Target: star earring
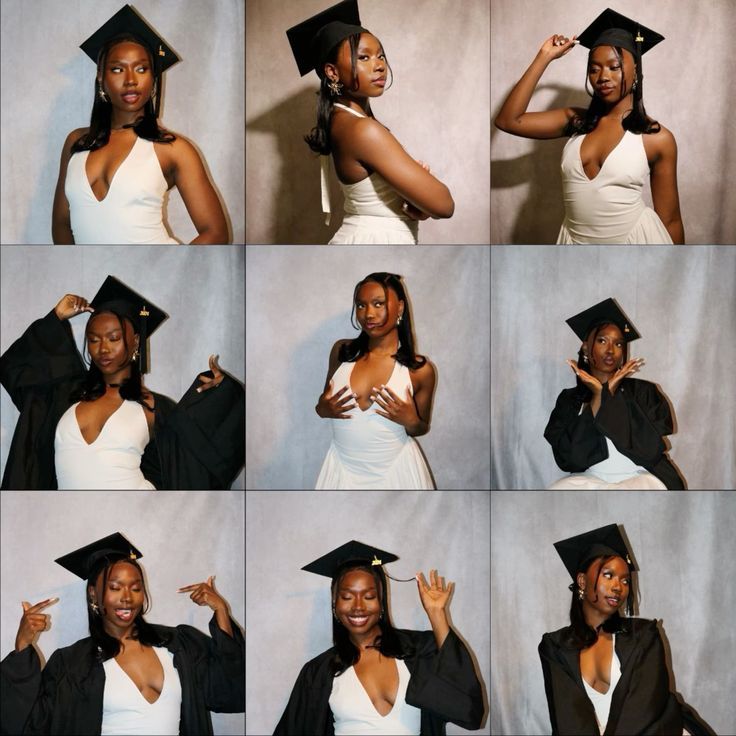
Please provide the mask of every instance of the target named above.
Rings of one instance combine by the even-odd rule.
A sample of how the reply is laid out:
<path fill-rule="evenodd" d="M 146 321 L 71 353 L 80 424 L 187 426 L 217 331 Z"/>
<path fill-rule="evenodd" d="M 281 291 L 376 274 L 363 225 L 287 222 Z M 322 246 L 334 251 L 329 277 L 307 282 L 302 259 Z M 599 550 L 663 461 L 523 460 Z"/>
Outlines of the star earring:
<path fill-rule="evenodd" d="M 337 80 L 330 80 L 328 86 L 333 96 L 337 96 L 341 94 L 341 89 L 342 91 L 343 85 Z"/>

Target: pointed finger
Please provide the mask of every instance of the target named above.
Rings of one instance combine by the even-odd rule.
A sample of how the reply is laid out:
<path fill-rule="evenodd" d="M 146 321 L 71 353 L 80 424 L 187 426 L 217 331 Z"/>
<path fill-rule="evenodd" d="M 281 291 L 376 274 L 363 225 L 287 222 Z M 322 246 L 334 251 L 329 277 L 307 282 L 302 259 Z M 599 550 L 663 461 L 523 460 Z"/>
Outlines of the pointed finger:
<path fill-rule="evenodd" d="M 193 590 L 199 587 L 200 583 L 196 583 L 198 584 L 192 584 L 181 588 L 176 592 L 185 592 Z"/>

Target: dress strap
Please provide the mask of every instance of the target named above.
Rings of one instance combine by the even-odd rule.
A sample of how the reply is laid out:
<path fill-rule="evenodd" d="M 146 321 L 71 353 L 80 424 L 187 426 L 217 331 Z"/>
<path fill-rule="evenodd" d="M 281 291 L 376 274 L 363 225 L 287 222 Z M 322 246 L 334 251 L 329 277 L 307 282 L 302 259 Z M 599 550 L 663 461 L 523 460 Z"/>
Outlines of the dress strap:
<path fill-rule="evenodd" d="M 340 103 L 335 102 L 334 104 L 333 102 L 334 107 L 337 107 L 345 110 L 359 117 L 367 117 L 366 115 L 362 114 L 351 108 Z"/>
<path fill-rule="evenodd" d="M 325 225 L 329 226 L 331 217 L 331 208 L 329 190 L 329 156 L 325 155 L 320 155 L 321 179 L 321 192 L 322 210 L 325 215 Z"/>

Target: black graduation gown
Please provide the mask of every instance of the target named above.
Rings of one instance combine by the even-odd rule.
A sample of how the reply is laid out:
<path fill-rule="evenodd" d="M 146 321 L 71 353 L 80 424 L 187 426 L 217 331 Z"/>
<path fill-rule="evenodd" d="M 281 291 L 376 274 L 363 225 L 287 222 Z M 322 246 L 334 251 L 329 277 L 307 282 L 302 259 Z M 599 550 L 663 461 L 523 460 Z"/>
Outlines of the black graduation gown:
<path fill-rule="evenodd" d="M 560 394 L 543 435 L 552 446 L 555 460 L 562 470 L 573 473 L 583 472 L 593 465 L 606 459 L 608 454 L 605 436 L 612 441 L 620 452 L 658 478 L 669 490 L 683 490 L 685 485 L 666 453 L 666 447 L 662 437 L 673 432 L 672 418 L 668 403 L 653 383 L 639 379 L 624 378 L 613 396 L 604 384 L 599 411 L 594 418 L 589 406 L 579 413 L 582 402 L 577 396 L 577 388 L 564 389 Z"/>
<path fill-rule="evenodd" d="M 70 395 L 83 383 L 86 370 L 78 351 L 68 321 L 60 321 L 53 310 L 35 322 L 0 357 L 0 381 L 10 395 L 20 414 L 14 433 L 2 482 L 2 489 L 57 489 L 54 458 L 54 436 L 58 421 L 71 404 Z M 227 375 L 218 387 L 199 393 L 195 391 L 200 382 L 196 378 L 179 403 L 154 392 L 155 404 L 154 438 L 146 448 L 141 463 L 143 475 L 158 489 L 200 490 L 229 488 L 244 462 L 244 390 L 238 382 Z"/>
<path fill-rule="evenodd" d="M 669 681 L 662 641 L 655 621 L 643 619 L 623 619 L 616 634 L 615 649 L 620 661 L 621 675 L 612 696 L 609 718 L 603 736 L 681 736 L 683 726 L 694 736 L 706 736 L 712 732 L 686 704 L 681 703 L 669 689 Z M 600 736 L 594 708 L 585 691 L 579 665 L 579 650 L 565 646 L 567 627 L 544 635 L 538 649 L 542 665 L 553 736 Z"/>
<path fill-rule="evenodd" d="M 441 736 L 446 733 L 445 725 L 449 721 L 469 730 L 480 729 L 484 711 L 481 689 L 469 652 L 456 634 L 451 629 L 439 651 L 433 633 L 398 629 L 397 633 L 403 646 L 414 648 L 414 654 L 403 659 L 411 675 L 406 694 L 406 703 L 421 709 L 421 734 Z M 285 710 L 274 732 L 274 736 L 332 736 L 334 732 L 334 718 L 329 706 L 333 677 L 330 671 L 329 663 L 335 651 L 333 646 L 304 665 L 297 679 Z"/>
<path fill-rule="evenodd" d="M 11 652 L 2 662 L 2 694 L 0 711 L 3 735 L 30 734 L 60 736 L 90 736 L 101 734 L 105 677 L 103 664 L 94 660 L 95 645 L 89 637 L 54 652 L 42 672 L 35 648 L 31 645 L 19 653 Z M 214 614 L 209 624 L 211 638 L 187 624 L 174 627 L 153 625 L 167 649 L 173 653 L 173 663 L 181 679 L 182 698 L 180 728 L 179 733 L 183 736 L 213 735 L 210 711 L 237 713 L 245 711 L 244 639 L 236 623 L 230 622 L 235 636 L 231 637 L 218 628 Z"/>

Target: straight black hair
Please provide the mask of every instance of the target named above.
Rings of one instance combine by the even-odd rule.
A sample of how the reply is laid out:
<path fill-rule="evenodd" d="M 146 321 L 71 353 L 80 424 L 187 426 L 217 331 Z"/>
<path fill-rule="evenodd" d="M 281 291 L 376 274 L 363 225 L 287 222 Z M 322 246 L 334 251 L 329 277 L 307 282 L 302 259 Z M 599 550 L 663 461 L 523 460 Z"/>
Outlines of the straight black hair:
<path fill-rule="evenodd" d="M 333 612 L 342 577 L 348 572 L 356 570 L 364 571 L 372 575 L 376 583 L 380 605 L 380 614 L 379 625 L 381 632 L 372 646 L 385 656 L 402 659 L 410 655 L 414 652 L 403 648 L 391 621 L 387 603 L 387 585 L 385 573 L 380 565 L 359 564 L 349 563 L 339 569 L 332 581 L 331 590 L 331 596 Z M 338 676 L 358 661 L 360 656 L 359 649 L 353 644 L 345 627 L 333 616 L 333 642 L 336 651 L 330 662 L 330 668 L 334 677 Z"/>
<path fill-rule="evenodd" d="M 158 126 L 157 115 L 160 104 L 162 79 L 157 70 L 157 58 L 145 42 L 134 34 L 122 33 L 107 41 L 99 53 L 89 132 L 78 139 L 71 147 L 71 154 L 86 150 L 93 151 L 106 145 L 109 141 L 111 130 L 112 106 L 110 101 L 101 99 L 98 93 L 102 83 L 98 87 L 97 76 L 104 78 L 104 70 L 109 50 L 118 43 L 125 41 L 131 41 L 144 47 L 149 57 L 150 68 L 155 80 L 155 92 L 144 105 L 142 117 L 132 126 L 137 136 L 157 143 L 170 143 L 177 139 L 175 135 Z M 154 106 L 154 96 L 157 101 Z"/>
<path fill-rule="evenodd" d="M 396 354 L 392 356 L 398 363 L 412 369 L 419 368 L 427 362 L 425 358 L 415 353 L 415 344 L 413 335 L 412 320 L 407 297 L 400 275 L 383 272 L 376 272 L 368 275 L 356 285 L 354 290 L 351 314 L 351 323 L 356 329 L 360 329 L 354 320 L 355 306 L 359 290 L 365 283 L 374 282 L 383 287 L 386 305 L 388 305 L 388 298 L 387 289 L 391 288 L 396 294 L 399 300 L 404 301 L 404 310 L 402 320 L 398 326 L 399 346 Z M 352 341 L 343 344 L 339 351 L 339 361 L 344 362 L 354 362 L 368 351 L 369 336 L 363 329 L 360 335 Z"/>
<path fill-rule="evenodd" d="M 332 153 L 330 130 L 330 123 L 334 108 L 334 97 L 329 88 L 329 79 L 321 68 L 317 70 L 320 81 L 320 88 L 318 92 L 317 113 L 317 123 L 309 135 L 304 135 L 304 140 L 314 152 L 323 155 L 328 155 Z M 358 90 L 358 81 L 356 69 L 357 51 L 361 34 L 357 33 L 347 37 L 351 49 L 352 90 Z M 330 50 L 325 63 L 335 64 L 342 40 Z M 384 52 L 384 57 L 387 68 L 391 75 L 391 81 L 385 89 L 387 90 L 393 83 L 393 73 Z M 368 115 L 375 119 L 368 102 L 367 109 Z"/>
<path fill-rule="evenodd" d="M 643 75 L 640 55 L 633 54 L 637 73 L 637 82 L 633 90 L 633 104 L 632 109 L 622 120 L 622 126 L 625 130 L 639 134 L 647 134 L 659 132 L 661 128 L 660 124 L 648 117 L 643 102 Z M 586 68 L 586 78 L 585 87 L 586 91 L 592 98 L 590 105 L 583 117 L 576 116 L 568 122 L 565 132 L 568 136 L 588 133 L 595 129 L 600 119 L 606 111 L 606 106 L 601 98 L 588 91 L 588 70 L 593 49 L 590 49 Z M 613 46 L 619 64 L 623 70 L 623 59 L 622 48 Z M 620 92 L 622 98 L 632 90 L 626 88 L 624 76 L 622 72 Z"/>
<path fill-rule="evenodd" d="M 620 555 L 609 555 L 607 556 L 597 556 L 583 562 L 576 571 L 575 580 L 569 587 L 572 592 L 570 611 L 570 625 L 566 637 L 566 643 L 569 647 L 581 650 L 590 647 L 597 641 L 598 633 L 586 622 L 583 611 L 583 604 L 579 597 L 577 581 L 577 573 L 586 574 L 592 565 L 599 563 L 595 584 L 596 590 L 601 570 L 605 563 Z M 602 624 L 601 629 L 606 632 L 614 633 L 620 631 L 624 628 L 624 620 L 617 611 Z M 631 618 L 634 614 L 636 594 L 633 576 L 633 572 L 629 566 L 629 590 L 626 602 L 626 615 Z"/>
<path fill-rule="evenodd" d="M 116 656 L 120 650 L 120 641 L 106 632 L 104 628 L 103 617 L 104 613 L 103 602 L 110 571 L 116 562 L 123 561 L 132 565 L 139 571 L 144 595 L 144 608 L 135 618 L 131 637 L 146 646 L 159 646 L 164 643 L 153 627 L 144 620 L 143 616 L 150 608 L 150 599 L 145 582 L 143 571 L 139 563 L 123 554 L 114 553 L 99 560 L 93 567 L 90 573 L 85 591 L 87 598 L 87 610 L 90 635 L 96 647 L 94 654 L 95 661 L 102 662 Z M 90 605 L 88 588 L 92 587 L 97 592 L 97 581 L 102 572 L 102 591 L 103 599 L 97 599 L 98 610 L 96 614 Z"/>
<path fill-rule="evenodd" d="M 588 403 L 592 398 L 592 391 L 580 378 L 576 376 L 576 395 L 578 399 L 584 403 Z M 577 367 L 590 374 L 590 363 L 585 361 L 582 344 L 578 353 Z M 589 332 L 586 341 L 587 343 L 590 338 L 591 333 L 594 333 L 593 338 L 593 344 L 601 329 L 613 323 L 609 321 L 605 321 L 594 326 Z M 628 342 L 624 340 L 622 365 L 628 361 Z"/>

